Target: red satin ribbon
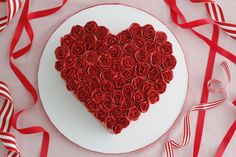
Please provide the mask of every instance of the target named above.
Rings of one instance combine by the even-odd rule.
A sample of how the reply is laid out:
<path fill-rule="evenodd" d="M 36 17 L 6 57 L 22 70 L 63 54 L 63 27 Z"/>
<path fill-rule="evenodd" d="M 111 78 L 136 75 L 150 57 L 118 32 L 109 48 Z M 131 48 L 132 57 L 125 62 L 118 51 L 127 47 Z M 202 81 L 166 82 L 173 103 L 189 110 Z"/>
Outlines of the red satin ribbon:
<path fill-rule="evenodd" d="M 34 34 L 30 21 L 31 20 L 42 17 L 47 16 L 56 12 L 61 8 L 64 6 L 67 1 L 68 0 L 63 0 L 63 3 L 59 6 L 49 9 L 38 11 L 32 13 L 28 13 L 29 9 L 30 0 L 26 0 L 23 9 L 18 23 L 10 46 L 10 66 L 11 68 L 18 78 L 23 85 L 32 96 L 34 100 L 33 106 L 27 109 L 22 110 L 16 113 L 14 117 L 13 118 L 12 124 L 14 128 L 18 131 L 23 134 L 28 134 L 43 133 L 43 138 L 42 142 L 41 149 L 40 157 L 46 157 L 48 152 L 49 140 L 49 135 L 48 133 L 43 127 L 39 126 L 33 126 L 25 128 L 18 128 L 17 125 L 17 121 L 22 112 L 31 108 L 35 105 L 38 99 L 38 96 L 35 88 L 20 70 L 14 63 L 13 61 L 18 58 L 27 53 L 30 49 L 32 45 L 34 37 Z M 25 46 L 19 50 L 15 52 L 15 48 L 20 39 L 22 32 L 25 29 L 29 39 L 30 39 L 30 42 Z"/>
<path fill-rule="evenodd" d="M 219 36 L 219 28 L 214 22 L 214 21 L 207 19 L 203 19 L 187 22 L 183 14 L 179 9 L 176 4 L 176 0 L 165 0 L 165 2 L 169 5 L 170 9 L 171 17 L 174 23 L 175 23 L 179 26 L 186 29 L 189 29 L 197 36 L 210 46 L 211 49 L 210 52 L 208 59 L 207 67 L 205 75 L 204 85 L 203 86 L 201 102 L 206 102 L 208 98 L 208 93 L 206 83 L 211 77 L 212 75 L 212 70 L 214 65 L 215 55 L 216 52 L 220 54 L 228 59 L 233 62 L 236 63 L 236 56 L 230 52 L 224 49 L 217 44 Z M 198 120 L 197 124 L 196 131 L 194 146 L 193 157 L 198 157 L 200 145 L 201 143 L 203 129 L 204 125 L 205 113 L 203 110 L 202 112 L 200 112 L 198 116 Z M 208 39 L 207 37 L 196 31 L 193 28 L 205 25 L 207 25 L 208 24 L 213 24 L 213 35 L 212 40 Z M 198 2 L 196 3 L 205 2 L 212 2 L 214 1 L 204 0 L 192 0 L 192 2 Z M 221 146 L 225 149 L 228 146 L 226 145 Z M 181 19 L 182 23 L 178 22 L 178 18 Z M 217 153 L 218 157 L 219 157 L 218 152 Z"/>

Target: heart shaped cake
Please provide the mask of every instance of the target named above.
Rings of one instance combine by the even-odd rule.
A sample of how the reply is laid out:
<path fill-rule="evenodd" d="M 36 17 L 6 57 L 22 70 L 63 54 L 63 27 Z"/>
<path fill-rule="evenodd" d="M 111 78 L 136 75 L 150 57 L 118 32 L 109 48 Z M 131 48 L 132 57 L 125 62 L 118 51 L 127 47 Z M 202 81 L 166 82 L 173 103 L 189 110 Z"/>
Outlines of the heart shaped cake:
<path fill-rule="evenodd" d="M 62 37 L 60 41 L 60 46 L 56 48 L 55 53 L 56 60 L 55 67 L 66 84 L 67 90 L 72 92 L 75 96 L 87 109 L 91 113 L 111 132 L 117 134 L 121 132 L 124 128 L 128 127 L 131 121 L 135 121 L 139 118 L 140 114 L 148 111 L 150 105 L 159 101 L 159 95 L 165 92 L 167 85 L 173 78 L 173 69 L 176 65 L 176 60 L 172 53 L 172 44 L 168 41 L 165 32 L 157 31 L 150 25 L 141 26 L 136 23 L 131 24 L 129 28 L 115 35 L 109 32 L 109 29 L 103 26 L 98 26 L 95 21 L 91 21 L 82 26 L 73 26 L 70 33 Z"/>

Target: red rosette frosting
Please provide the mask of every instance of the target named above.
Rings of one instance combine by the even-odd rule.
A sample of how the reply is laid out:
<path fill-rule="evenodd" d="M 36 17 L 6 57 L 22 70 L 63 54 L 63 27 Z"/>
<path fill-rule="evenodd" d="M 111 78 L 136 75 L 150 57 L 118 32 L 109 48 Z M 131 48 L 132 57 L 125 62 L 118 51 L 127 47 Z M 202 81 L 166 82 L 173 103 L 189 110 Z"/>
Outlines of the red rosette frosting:
<path fill-rule="evenodd" d="M 149 102 L 145 101 L 143 102 L 142 102 L 138 104 L 138 108 L 140 111 L 140 112 L 144 113 L 148 111 L 149 107 Z"/>
<path fill-rule="evenodd" d="M 144 26 L 143 26 L 141 35 L 143 35 L 141 36 L 147 40 L 154 41 L 155 37 L 155 31 L 153 27 L 151 27 L 153 26 L 149 24 Z"/>
<path fill-rule="evenodd" d="M 81 100 L 79 101 L 84 102 L 88 100 L 91 94 L 91 92 L 88 87 L 84 86 L 81 85 L 75 92 L 75 94 L 78 100 Z"/>
<path fill-rule="evenodd" d="M 167 83 L 169 83 L 173 78 L 173 74 L 172 70 L 167 69 L 163 71 L 162 74 L 163 80 Z"/>
<path fill-rule="evenodd" d="M 69 35 L 65 35 L 65 36 L 61 38 L 61 45 L 64 46 L 71 47 L 73 44 L 75 40 L 75 39 L 72 35 L 68 34 Z"/>
<path fill-rule="evenodd" d="M 131 43 L 128 43 L 124 45 L 123 50 L 125 55 L 130 56 L 131 56 L 136 52 L 137 48 Z"/>
<path fill-rule="evenodd" d="M 159 101 L 159 92 L 157 90 L 153 89 L 149 91 L 147 97 L 148 97 L 148 101 L 152 104 L 157 103 L 155 102 Z"/>
<path fill-rule="evenodd" d="M 123 127 L 121 124 L 117 124 L 115 125 L 114 125 L 113 129 L 112 129 L 115 134 L 118 134 L 122 131 Z"/>
<path fill-rule="evenodd" d="M 138 108 L 134 106 L 135 107 L 133 107 L 129 109 L 128 118 L 130 120 L 135 121 L 139 118 L 140 114 L 140 112 Z"/>
<path fill-rule="evenodd" d="M 142 89 L 143 85 L 145 81 L 146 80 L 142 77 L 135 77 L 132 81 L 132 86 L 137 89 Z"/>
<path fill-rule="evenodd" d="M 120 46 L 116 45 L 115 46 L 111 46 L 107 51 L 107 53 L 109 56 L 111 58 L 115 60 L 120 60 L 123 54 L 123 52 Z"/>
<path fill-rule="evenodd" d="M 72 81 L 67 82 L 67 86 L 66 84 L 67 90 L 71 91 L 75 91 L 78 87 L 79 85 L 78 81 L 74 80 L 70 80 Z"/>
<path fill-rule="evenodd" d="M 118 37 L 114 35 L 110 34 L 109 33 L 106 37 L 106 41 L 107 45 L 112 46 L 110 45 L 114 45 L 118 43 Z"/>
<path fill-rule="evenodd" d="M 77 42 L 78 43 L 74 43 L 71 48 L 71 54 L 77 57 L 78 58 L 82 58 L 80 57 L 84 54 L 85 50 L 85 47 L 83 43 Z"/>
<path fill-rule="evenodd" d="M 149 71 L 148 76 L 152 81 L 155 81 L 162 78 L 162 74 L 159 68 L 153 68 L 155 67 L 151 68 Z"/>
<path fill-rule="evenodd" d="M 124 96 L 121 90 L 115 90 L 113 94 L 113 98 L 114 102 L 118 103 L 122 103 L 124 98 Z"/>
<path fill-rule="evenodd" d="M 153 27 L 148 24 L 143 27 L 136 23 L 131 24 L 129 28 L 115 35 L 111 34 L 107 28 L 103 26 L 98 26 L 95 21 L 91 21 L 82 26 L 73 26 L 70 33 L 61 38 L 61 45 L 55 49 L 55 69 L 60 73 L 63 80 L 65 81 L 67 90 L 72 92 L 76 97 L 102 124 L 115 134 L 119 133 L 130 124 L 130 121 L 134 121 L 138 119 L 141 113 L 147 112 L 150 105 L 159 101 L 159 94 L 165 93 L 168 84 L 173 78 L 173 70 L 176 65 L 176 59 L 173 54 L 172 46 L 164 32 L 155 31 Z"/>
<path fill-rule="evenodd" d="M 91 99 L 89 100 L 85 103 L 85 107 L 87 108 L 89 112 L 94 113 L 98 108 L 98 104 L 97 104 L 92 100 Z"/>
<path fill-rule="evenodd" d="M 105 39 L 109 32 L 109 31 L 106 27 L 102 26 L 99 26 L 96 33 L 95 34 L 98 39 L 101 40 Z"/>
<path fill-rule="evenodd" d="M 60 46 L 56 48 L 55 53 L 56 59 L 61 60 L 65 58 L 69 52 L 69 49 L 67 47 L 63 46 Z"/>
<path fill-rule="evenodd" d="M 158 80 L 154 82 L 154 87 L 157 91 L 158 89 L 158 91 L 160 94 L 164 93 L 167 87 L 166 83 L 162 80 Z"/>
<path fill-rule="evenodd" d="M 91 21 L 87 23 L 86 23 L 84 27 L 85 31 L 89 33 L 95 33 L 97 30 L 98 26 L 96 22 L 95 21 Z"/>
<path fill-rule="evenodd" d="M 101 40 L 97 40 L 99 41 L 96 41 L 95 46 L 95 48 L 94 48 L 97 54 L 105 54 L 107 50 L 107 46 L 105 42 Z"/>
<path fill-rule="evenodd" d="M 177 64 L 175 57 L 173 55 L 169 55 L 171 56 L 168 56 L 164 59 L 162 63 L 162 67 L 165 69 L 172 69 L 176 66 L 176 62 Z"/>
<path fill-rule="evenodd" d="M 84 55 L 84 57 L 87 63 L 93 65 L 91 64 L 95 64 L 97 62 L 98 58 L 98 56 L 96 52 L 92 50 L 88 50 L 90 51 L 86 51 Z"/>
<path fill-rule="evenodd" d="M 130 33 L 133 38 L 141 37 L 141 33 L 142 29 L 140 25 L 138 23 L 135 23 L 131 24 L 131 25 L 128 30 L 129 30 Z"/>
<path fill-rule="evenodd" d="M 72 67 L 65 67 L 61 72 L 61 77 L 66 81 L 68 81 L 72 79 L 75 75 L 75 69 Z"/>
<path fill-rule="evenodd" d="M 84 32 L 85 32 L 83 27 L 78 25 L 74 26 L 73 26 L 71 30 L 71 35 L 73 35 L 76 39 L 80 39 L 84 34 Z"/>
<path fill-rule="evenodd" d="M 60 61 L 56 61 L 55 66 L 55 67 L 57 71 L 61 71 L 64 67 L 64 62 L 59 60 Z"/>
<path fill-rule="evenodd" d="M 155 42 L 159 44 L 166 42 L 167 38 L 166 34 L 163 32 L 159 31 L 155 33 L 156 35 Z"/>
<path fill-rule="evenodd" d="M 165 55 L 169 55 L 172 54 L 172 44 L 170 42 L 166 41 L 167 42 L 162 43 L 160 47 L 160 49 L 161 53 Z"/>
<path fill-rule="evenodd" d="M 125 45 L 125 44 L 130 42 L 132 39 L 132 37 L 128 30 L 125 30 L 123 31 L 118 34 L 118 38 L 119 42 L 121 45 Z"/>

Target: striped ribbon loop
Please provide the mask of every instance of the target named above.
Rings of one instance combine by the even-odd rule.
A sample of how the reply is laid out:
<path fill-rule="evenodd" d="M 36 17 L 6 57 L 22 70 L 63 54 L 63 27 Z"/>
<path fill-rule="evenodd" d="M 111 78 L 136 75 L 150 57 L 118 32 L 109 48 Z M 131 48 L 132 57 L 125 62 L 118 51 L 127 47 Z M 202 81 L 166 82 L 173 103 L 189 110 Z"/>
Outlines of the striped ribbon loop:
<path fill-rule="evenodd" d="M 174 141 L 175 140 L 170 140 L 165 144 L 166 156 L 169 157 L 174 157 L 174 150 L 177 149 L 181 148 L 185 146 L 189 143 L 191 133 L 190 132 L 190 117 L 192 112 L 207 111 L 207 110 L 215 108 L 223 104 L 227 98 L 228 96 L 228 92 L 227 90 L 231 80 L 231 76 L 229 68 L 226 62 L 224 60 L 221 64 L 226 74 L 228 80 L 227 84 L 223 86 L 223 83 L 219 80 L 213 79 L 208 81 L 208 88 L 211 92 L 216 93 L 222 93 L 222 98 L 216 101 L 209 102 L 200 104 L 197 105 L 192 107 L 187 113 L 184 118 L 184 125 L 183 138 L 181 143 L 180 144 Z M 216 84 L 221 85 L 220 87 L 216 86 Z"/>
<path fill-rule="evenodd" d="M 8 151 L 7 157 L 20 157 L 20 152 L 16 144 L 16 141 L 14 135 L 11 134 L 10 131 L 12 123 L 12 119 L 14 114 L 14 108 L 11 97 L 10 92 L 7 85 L 3 82 L 0 81 L 0 95 L 4 100 L 3 105 L 0 111 L 0 141 L 3 145 Z"/>
<path fill-rule="evenodd" d="M 4 2 L 6 3 L 7 9 L 7 15 L 3 16 L 0 16 L 0 32 L 8 25 L 20 8 L 21 6 L 21 1 L 19 0 L 4 0 L 6 1 L 0 0 L 0 2 Z M 3 3 L 0 3 L 1 4 Z"/>
<path fill-rule="evenodd" d="M 197 3 L 205 3 L 206 8 L 208 13 L 213 21 L 226 33 L 233 38 L 236 39 L 236 24 L 229 23 L 225 21 L 225 19 L 223 11 L 221 7 L 213 0 L 191 0 L 192 2 Z"/>

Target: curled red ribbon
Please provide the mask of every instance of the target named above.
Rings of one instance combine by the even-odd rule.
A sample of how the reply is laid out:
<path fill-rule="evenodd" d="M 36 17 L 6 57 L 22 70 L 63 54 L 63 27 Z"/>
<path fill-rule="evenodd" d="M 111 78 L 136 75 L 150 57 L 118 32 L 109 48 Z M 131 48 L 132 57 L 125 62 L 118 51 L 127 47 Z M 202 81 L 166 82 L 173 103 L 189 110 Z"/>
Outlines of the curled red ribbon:
<path fill-rule="evenodd" d="M 18 23 L 10 46 L 10 66 L 11 68 L 18 78 L 23 85 L 32 96 L 34 100 L 34 106 L 38 100 L 38 96 L 36 90 L 30 82 L 20 70 L 14 63 L 13 60 L 18 58 L 27 53 L 30 49 L 32 45 L 34 37 L 34 34 L 30 21 L 31 20 L 42 17 L 47 16 L 58 11 L 58 10 L 64 6 L 67 1 L 68 0 L 63 0 L 63 3 L 59 6 L 49 9 L 38 11 L 32 13 L 28 13 L 29 8 L 30 0 L 26 0 L 23 9 Z M 16 113 L 14 117 L 13 118 L 12 124 L 14 128 L 18 131 L 23 134 L 28 134 L 43 133 L 43 139 L 41 147 L 41 151 L 40 156 L 42 157 L 46 157 L 48 152 L 49 140 L 49 135 L 47 131 L 43 128 L 40 126 L 33 126 L 26 128 L 18 128 L 17 125 L 17 121 L 22 112 L 23 112 L 28 109 L 24 109 Z M 15 52 L 15 48 L 21 36 L 23 29 L 25 29 L 29 39 L 30 39 L 30 42 L 25 46 L 19 50 Z M 29 110 L 32 106 L 28 108 Z"/>

